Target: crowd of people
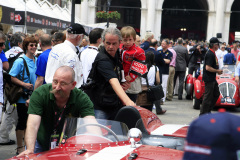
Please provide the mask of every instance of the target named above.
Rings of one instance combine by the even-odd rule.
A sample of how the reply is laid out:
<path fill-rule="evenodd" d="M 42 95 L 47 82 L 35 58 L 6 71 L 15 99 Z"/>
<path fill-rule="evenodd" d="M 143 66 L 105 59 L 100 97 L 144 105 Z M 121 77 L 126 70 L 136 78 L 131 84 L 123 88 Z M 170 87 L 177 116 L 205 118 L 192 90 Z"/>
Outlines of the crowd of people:
<path fill-rule="evenodd" d="M 220 42 L 215 39 L 211 39 L 209 44 L 205 42 L 198 42 L 191 40 L 185 40 L 179 37 L 175 42 L 174 40 L 164 39 L 159 42 L 155 39 L 153 32 L 146 32 L 144 37 L 140 38 L 132 27 L 128 26 L 124 27 L 120 30 L 116 28 L 108 28 L 104 30 L 100 28 L 93 29 L 88 35 L 81 24 L 72 24 L 66 31 L 62 32 L 55 30 L 51 34 L 46 34 L 41 30 L 37 30 L 33 35 L 26 35 L 22 33 L 9 34 L 8 39 L 4 33 L 0 31 L 0 68 L 8 73 L 11 77 L 11 82 L 23 87 L 25 94 L 21 96 L 15 104 L 10 104 L 4 96 L 3 89 L 3 83 L 4 79 L 1 71 L 0 74 L 0 120 L 2 123 L 0 127 L 0 145 L 8 145 L 15 144 L 16 142 L 9 139 L 9 134 L 14 124 L 16 126 L 17 154 L 23 155 L 24 154 L 36 153 L 48 150 L 52 135 L 59 135 L 61 131 L 65 117 L 69 115 L 82 117 L 113 120 L 120 108 L 124 106 L 131 106 L 138 105 L 139 95 L 142 91 L 146 90 L 151 86 L 162 84 L 164 97 L 153 102 L 149 102 L 141 106 L 151 111 L 156 107 L 156 114 L 165 114 L 166 112 L 161 106 L 167 101 L 173 101 L 173 94 L 177 94 L 179 100 L 183 100 L 183 88 L 187 69 L 189 75 L 200 68 L 200 64 L 205 61 L 205 71 L 207 76 L 205 80 L 208 99 L 205 99 L 204 104 L 209 107 L 201 109 L 201 114 L 210 112 L 211 107 L 210 100 L 218 95 L 214 74 L 223 72 L 221 69 L 224 64 L 236 64 L 240 61 L 239 54 L 239 44 L 236 40 L 231 46 L 224 43 L 219 47 Z M 134 61 L 147 66 L 148 73 L 143 77 L 131 67 Z M 2 117 L 2 109 L 3 107 L 4 112 Z"/>

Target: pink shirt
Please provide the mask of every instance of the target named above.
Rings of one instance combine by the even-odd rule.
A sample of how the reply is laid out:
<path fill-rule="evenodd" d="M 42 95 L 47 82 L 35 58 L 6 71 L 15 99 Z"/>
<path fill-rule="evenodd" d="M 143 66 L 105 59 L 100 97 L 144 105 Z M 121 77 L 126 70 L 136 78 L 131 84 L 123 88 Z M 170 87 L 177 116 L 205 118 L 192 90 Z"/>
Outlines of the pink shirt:
<path fill-rule="evenodd" d="M 232 49 L 231 52 L 232 53 L 233 53 L 237 61 L 237 58 L 239 50 L 238 49 L 236 50 Z"/>
<path fill-rule="evenodd" d="M 170 66 L 174 66 L 175 68 L 176 62 L 176 54 L 175 50 L 171 47 L 172 48 L 168 48 L 168 49 L 173 55 L 172 59 L 170 63 Z"/>

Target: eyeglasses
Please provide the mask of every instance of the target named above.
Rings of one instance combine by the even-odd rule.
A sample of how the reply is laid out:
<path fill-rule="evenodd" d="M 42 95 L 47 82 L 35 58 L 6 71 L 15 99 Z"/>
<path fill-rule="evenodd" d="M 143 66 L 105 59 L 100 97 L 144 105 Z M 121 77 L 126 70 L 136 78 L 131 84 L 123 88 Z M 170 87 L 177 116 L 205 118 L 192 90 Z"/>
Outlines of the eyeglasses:
<path fill-rule="evenodd" d="M 33 47 L 35 47 L 33 46 L 37 47 L 37 44 L 31 44 L 28 46 Z"/>
<path fill-rule="evenodd" d="M 5 45 L 5 42 L 1 42 L 0 45 L 0 47 L 4 47 L 2 46 Z"/>
<path fill-rule="evenodd" d="M 63 87 L 72 83 L 74 81 L 69 82 L 71 83 L 64 82 L 60 82 L 60 86 Z M 59 82 L 57 80 L 53 80 L 52 84 L 53 83 L 55 85 L 57 85 Z"/>

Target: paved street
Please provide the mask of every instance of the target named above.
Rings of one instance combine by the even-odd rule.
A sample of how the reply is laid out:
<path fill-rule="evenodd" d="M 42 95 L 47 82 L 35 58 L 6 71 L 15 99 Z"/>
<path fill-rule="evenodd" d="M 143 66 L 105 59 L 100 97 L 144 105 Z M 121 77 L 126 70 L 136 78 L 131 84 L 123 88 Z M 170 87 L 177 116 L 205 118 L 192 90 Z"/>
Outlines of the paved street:
<path fill-rule="evenodd" d="M 181 100 L 177 100 L 177 96 L 174 96 L 174 97 L 173 101 L 167 101 L 162 107 L 167 110 L 166 114 L 164 115 L 160 115 L 159 117 L 161 121 L 165 124 L 190 124 L 191 121 L 198 117 L 199 113 L 199 110 L 194 110 L 192 107 L 192 101 L 188 100 L 184 100 L 180 101 Z M 0 145 L 0 160 L 6 159 L 11 157 L 15 155 L 16 151 L 15 149 L 17 145 L 3 146 Z M 240 115 L 240 110 L 239 108 L 237 109 L 228 109 L 228 111 L 234 114 Z M 11 139 L 12 139 L 16 140 L 14 130 L 13 130 L 10 135 Z M 155 113 L 155 109 L 153 112 Z"/>

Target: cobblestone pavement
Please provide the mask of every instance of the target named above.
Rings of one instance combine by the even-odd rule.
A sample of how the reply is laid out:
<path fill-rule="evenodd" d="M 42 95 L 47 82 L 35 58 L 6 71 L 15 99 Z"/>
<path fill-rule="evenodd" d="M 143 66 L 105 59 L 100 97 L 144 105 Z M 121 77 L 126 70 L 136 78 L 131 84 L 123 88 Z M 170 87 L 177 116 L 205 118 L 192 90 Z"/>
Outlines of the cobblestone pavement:
<path fill-rule="evenodd" d="M 199 110 L 194 110 L 192 107 L 192 101 L 183 99 L 184 100 L 178 100 L 176 95 L 175 97 L 174 95 L 173 101 L 166 101 L 162 107 L 162 108 L 167 110 L 166 114 L 158 116 L 162 122 L 162 123 L 167 124 L 190 124 L 192 120 L 193 120 L 198 117 L 199 113 Z M 6 159 L 11 157 L 15 156 L 16 150 L 16 145 L 1 146 L 0 144 L 0 160 Z M 230 109 L 226 110 L 234 114 L 240 115 L 240 108 L 236 108 L 238 109 Z M 14 129 L 13 129 L 10 135 L 10 138 L 14 140 L 16 140 L 15 136 L 15 132 Z M 212 112 L 216 112 L 218 110 L 216 110 Z M 155 110 L 152 111 L 155 113 Z"/>

